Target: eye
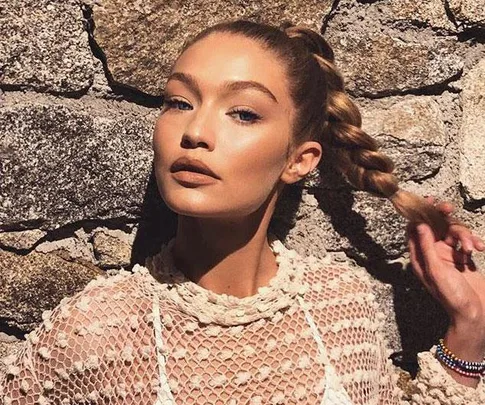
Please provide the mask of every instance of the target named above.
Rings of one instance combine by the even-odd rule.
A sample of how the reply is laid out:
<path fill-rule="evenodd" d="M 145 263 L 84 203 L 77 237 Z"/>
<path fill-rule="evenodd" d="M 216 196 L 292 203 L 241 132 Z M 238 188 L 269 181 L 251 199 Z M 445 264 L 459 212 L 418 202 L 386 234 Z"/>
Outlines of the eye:
<path fill-rule="evenodd" d="M 250 110 L 246 109 L 235 109 L 228 113 L 228 115 L 235 116 L 237 121 L 238 121 L 243 124 L 249 124 L 254 123 L 260 120 L 261 120 L 262 117 L 254 112 Z"/>
<path fill-rule="evenodd" d="M 164 99 L 163 106 L 165 110 L 170 109 L 180 110 L 183 111 L 188 110 L 192 110 L 193 108 L 189 103 L 183 100 L 174 98 L 170 98 L 168 99 Z"/>

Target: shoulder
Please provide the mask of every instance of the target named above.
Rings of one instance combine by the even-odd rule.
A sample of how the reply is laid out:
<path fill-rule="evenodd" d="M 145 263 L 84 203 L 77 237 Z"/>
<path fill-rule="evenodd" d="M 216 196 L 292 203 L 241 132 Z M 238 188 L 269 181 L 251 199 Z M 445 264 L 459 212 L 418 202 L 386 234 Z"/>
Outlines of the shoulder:
<path fill-rule="evenodd" d="M 38 347 L 47 347 L 53 344 L 58 347 L 70 345 L 84 340 L 88 337 L 93 335 L 98 337 L 118 333 L 120 328 L 128 327 L 138 321 L 137 319 L 150 308 L 149 292 L 145 290 L 142 278 L 143 274 L 135 269 L 135 273 L 122 270 L 107 277 L 100 276 L 88 283 L 83 290 L 71 297 L 66 297 L 52 311 L 45 311 L 42 315 L 43 323 L 36 329 L 26 336 L 31 345 Z"/>
<path fill-rule="evenodd" d="M 329 255 L 329 257 L 323 259 L 305 258 L 306 265 L 305 280 L 308 289 L 304 296 L 305 301 L 312 310 L 313 316 L 324 332 L 340 332 L 345 330 L 347 334 L 354 333 L 357 328 L 362 330 L 361 335 L 363 339 L 370 339 L 368 333 L 375 333 L 382 328 L 384 316 L 379 309 L 373 286 L 374 282 L 372 278 L 365 269 L 342 256 Z"/>
<path fill-rule="evenodd" d="M 144 289 L 143 272 L 130 273 L 122 271 L 107 278 L 98 278 L 90 282 L 83 290 L 72 297 L 63 299 L 59 305 L 51 311 L 45 311 L 42 316 L 43 320 L 42 324 L 28 335 L 26 344 L 20 353 L 9 361 L 10 365 L 7 371 L 10 381 L 7 391 L 15 392 L 20 385 L 22 393 L 27 399 L 39 392 L 44 392 L 54 396 L 69 386 L 81 386 L 89 376 L 101 367 L 107 370 L 108 365 L 117 365 L 113 369 L 122 367 L 135 361 L 137 355 L 146 357 L 150 351 L 151 331 L 150 325 L 151 301 L 149 294 Z M 142 354 L 134 352 L 135 343 L 144 350 Z M 36 384 L 27 384 L 33 380 Z"/>
<path fill-rule="evenodd" d="M 352 367 L 362 361 L 363 355 L 383 367 L 389 354 L 387 350 L 383 331 L 385 316 L 380 310 L 374 291 L 374 281 L 367 271 L 353 262 L 340 255 L 330 255 L 327 260 L 315 259 L 310 259 L 311 265 L 305 275 L 308 286 L 305 295 L 305 302 L 311 310 L 311 314 L 327 346 L 330 359 L 338 363 L 343 361 L 344 379 L 348 384 L 359 378 L 372 379 L 379 378 L 376 369 L 362 369 L 366 372 L 356 371 Z"/>
<path fill-rule="evenodd" d="M 310 290 L 319 291 L 325 290 L 328 296 L 353 296 L 357 294 L 369 295 L 370 300 L 374 300 L 373 290 L 374 280 L 364 268 L 358 265 L 351 259 L 342 253 L 328 253 L 324 258 L 317 258 L 313 256 L 308 256 L 302 259 L 305 270 L 305 280 Z"/>

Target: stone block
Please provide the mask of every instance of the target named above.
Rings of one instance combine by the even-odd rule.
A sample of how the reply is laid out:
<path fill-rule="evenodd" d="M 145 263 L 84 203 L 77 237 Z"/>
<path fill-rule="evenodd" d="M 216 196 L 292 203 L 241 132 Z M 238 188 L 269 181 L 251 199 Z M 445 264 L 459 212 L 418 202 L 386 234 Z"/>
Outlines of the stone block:
<path fill-rule="evenodd" d="M 464 67 L 462 48 L 454 38 L 436 35 L 432 30 L 424 30 L 412 24 L 400 28 L 398 23 L 400 18 L 416 18 L 431 19 L 431 9 L 436 16 L 441 14 L 426 2 L 405 2 L 401 8 L 401 1 L 377 2 L 370 4 L 361 4 L 354 0 L 342 0 L 338 5 L 335 14 L 330 20 L 325 29 L 325 36 L 335 51 L 337 67 L 342 71 L 348 91 L 355 96 L 363 96 L 378 97 L 401 94 L 441 85 L 457 77 Z M 398 12 L 394 12 L 393 6 Z"/>
<path fill-rule="evenodd" d="M 129 266 L 131 259 L 131 252 L 134 239 L 134 234 L 129 234 L 122 231 L 103 228 L 97 228 L 93 233 L 92 244 L 93 242 L 94 252 L 98 260 L 98 265 L 104 268 L 117 268 Z"/>
<path fill-rule="evenodd" d="M 433 97 L 419 96 L 408 96 L 397 101 L 392 100 L 382 103 L 371 104 L 367 107 L 361 109 L 363 120 L 363 129 L 370 135 L 377 139 L 381 145 L 381 151 L 393 159 L 396 165 L 395 173 L 401 181 L 414 180 L 419 180 L 432 175 L 438 171 L 443 163 L 443 158 L 448 137 L 441 111 L 438 104 Z"/>
<path fill-rule="evenodd" d="M 354 96 L 369 96 L 373 97 L 400 94 L 442 84 L 452 79 L 460 73 L 464 64 L 457 47 L 453 39 L 433 37 L 428 40 L 424 37 L 421 39 L 379 32 L 355 32 L 350 30 L 347 32 L 333 33 L 329 39 L 330 44 L 334 47 L 337 66 L 341 71 L 346 81 L 347 90 Z"/>
<path fill-rule="evenodd" d="M 57 93 L 79 93 L 87 90 L 93 81 L 93 59 L 89 46 L 87 31 L 84 29 L 82 12 L 79 2 L 75 0 L 60 1 L 56 0 L 11 0 L 0 4 L 0 74 L 0 85 L 5 85 Z"/>
<path fill-rule="evenodd" d="M 71 222 L 94 218 L 98 219 L 116 217 L 134 218 L 138 215 L 142 204 L 153 158 L 151 140 L 156 111 L 132 105 L 128 103 L 90 99 L 74 100 L 58 99 L 51 96 L 19 95 L 15 93 L 7 93 L 6 101 L 0 109 L 0 154 L 2 163 L 0 167 L 0 229 L 10 230 L 34 227 L 46 230 L 55 228 Z"/>
<path fill-rule="evenodd" d="M 484 156 L 485 146 L 485 138 L 484 134 L 485 124 L 485 99 L 483 95 L 485 94 L 485 59 L 482 59 L 463 79 L 462 104 L 463 114 L 461 130 L 461 136 L 463 140 L 460 156 L 460 182 L 464 192 L 465 198 L 469 201 L 480 201 L 485 205 L 485 160 Z"/>
<path fill-rule="evenodd" d="M 18 250 L 28 250 L 32 248 L 38 241 L 46 235 L 46 232 L 42 231 L 38 229 L 33 229 L 31 230 L 22 231 L 4 232 L 0 232 L 0 246 Z"/>
<path fill-rule="evenodd" d="M 87 263 L 95 263 L 95 259 L 92 247 L 90 244 L 76 237 L 71 237 L 62 239 L 44 242 L 38 245 L 34 250 L 41 253 L 54 253 L 68 261 L 78 262 L 82 264 Z"/>
<path fill-rule="evenodd" d="M 457 24 L 465 29 L 470 28 L 476 28 L 485 29 L 485 2 L 482 0 L 446 0 L 450 11 L 453 15 Z"/>
<path fill-rule="evenodd" d="M 195 2 L 186 0 L 174 2 L 155 0 L 148 2 L 141 2 L 133 0 L 104 0 L 101 4 L 93 6 L 93 17 L 96 27 L 94 35 L 96 41 L 106 56 L 108 68 L 114 82 L 154 95 L 160 95 L 164 87 L 164 81 L 184 42 L 208 26 L 227 19 L 242 18 L 271 23 L 277 25 L 289 20 L 293 22 L 307 25 L 319 30 L 323 20 L 331 10 L 333 0 L 262 0 L 258 1 L 236 0 L 206 0 Z"/>
<path fill-rule="evenodd" d="M 24 256 L 0 250 L 0 267 L 1 271 L 0 284 L 0 317 L 10 326 L 29 332 L 41 322 L 42 311 L 53 309 L 64 297 L 72 295 L 83 288 L 90 280 L 103 273 L 98 268 L 84 266 L 67 261 L 54 254 L 45 254 L 34 252 Z"/>
<path fill-rule="evenodd" d="M 458 29 L 448 17 L 446 11 L 445 0 L 429 0 L 425 1 L 405 0 L 391 0 L 377 6 L 384 12 L 387 13 L 390 20 L 397 23 L 404 23 L 417 26 L 426 26 L 441 31 L 450 32 L 454 32 Z"/>

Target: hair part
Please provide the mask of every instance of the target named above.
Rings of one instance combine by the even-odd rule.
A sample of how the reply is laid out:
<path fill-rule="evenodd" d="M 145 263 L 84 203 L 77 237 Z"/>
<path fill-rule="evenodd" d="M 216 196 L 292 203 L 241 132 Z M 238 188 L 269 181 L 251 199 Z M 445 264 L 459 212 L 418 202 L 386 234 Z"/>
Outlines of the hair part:
<path fill-rule="evenodd" d="M 439 238 L 443 238 L 447 231 L 449 225 L 444 215 L 423 198 L 399 188 L 399 181 L 393 173 L 394 167 L 392 160 L 380 151 L 377 141 L 361 129 L 362 119 L 358 108 L 346 93 L 343 78 L 334 63 L 334 51 L 320 34 L 310 29 L 286 23 L 278 28 L 270 25 L 243 20 L 234 20 L 220 23 L 205 29 L 190 41 L 185 44 L 183 50 L 213 33 L 226 33 L 240 35 L 253 40 L 273 53 L 283 64 L 288 78 L 289 92 L 296 111 L 293 127 L 293 140 L 296 145 L 308 140 L 319 141 L 326 157 L 350 184 L 359 190 L 366 191 L 380 197 L 388 198 L 399 213 L 411 222 L 419 223 L 424 222 L 429 224 Z"/>

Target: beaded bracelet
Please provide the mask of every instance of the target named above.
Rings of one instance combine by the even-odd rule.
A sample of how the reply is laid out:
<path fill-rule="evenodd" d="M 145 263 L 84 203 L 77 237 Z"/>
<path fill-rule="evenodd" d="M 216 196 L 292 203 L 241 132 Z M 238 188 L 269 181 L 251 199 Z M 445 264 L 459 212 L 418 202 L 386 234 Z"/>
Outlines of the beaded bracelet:
<path fill-rule="evenodd" d="M 468 377 L 479 378 L 485 375 L 485 362 L 475 362 L 467 361 L 460 359 L 449 350 L 444 343 L 444 339 L 440 339 L 436 351 L 436 356 L 438 360 L 449 368 L 460 374 Z"/>

